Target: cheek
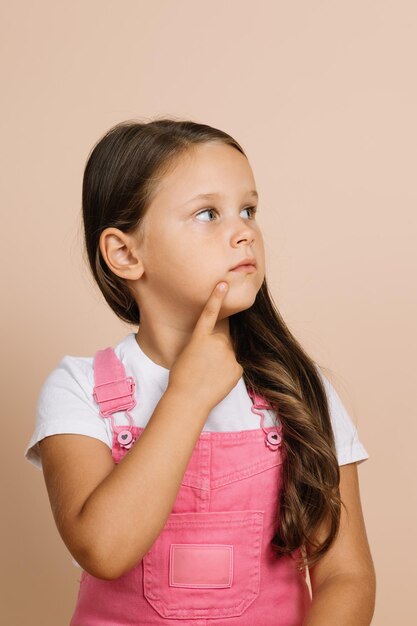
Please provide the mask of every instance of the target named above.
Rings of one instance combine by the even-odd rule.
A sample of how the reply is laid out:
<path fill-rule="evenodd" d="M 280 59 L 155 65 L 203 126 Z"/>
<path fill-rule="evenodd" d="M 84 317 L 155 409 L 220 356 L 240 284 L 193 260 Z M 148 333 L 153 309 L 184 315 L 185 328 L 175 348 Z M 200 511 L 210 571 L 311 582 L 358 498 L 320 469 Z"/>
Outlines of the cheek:
<path fill-rule="evenodd" d="M 190 249 L 192 248 L 179 244 L 173 249 L 167 250 L 162 254 L 155 260 L 154 267 L 158 268 L 158 273 L 164 273 L 171 276 L 182 276 L 182 281 L 187 281 L 187 277 L 191 280 L 195 280 L 200 274 L 209 275 L 210 265 L 208 255 L 202 257 L 201 251 Z"/>
<path fill-rule="evenodd" d="M 149 277 L 155 277 L 167 273 L 175 273 L 183 267 L 183 262 L 182 257 L 184 252 L 176 234 L 172 229 L 150 228 L 146 243 L 146 247 L 144 255 L 144 259 L 145 271 Z"/>
<path fill-rule="evenodd" d="M 150 241 L 145 261 L 145 269 L 150 285 L 173 298 L 174 294 L 198 300 L 200 294 L 204 294 L 207 289 L 207 284 L 216 279 L 213 268 L 209 262 L 209 255 L 203 254 L 201 248 L 196 248 L 183 240 L 170 234 L 166 237 L 158 236 L 158 240 Z"/>

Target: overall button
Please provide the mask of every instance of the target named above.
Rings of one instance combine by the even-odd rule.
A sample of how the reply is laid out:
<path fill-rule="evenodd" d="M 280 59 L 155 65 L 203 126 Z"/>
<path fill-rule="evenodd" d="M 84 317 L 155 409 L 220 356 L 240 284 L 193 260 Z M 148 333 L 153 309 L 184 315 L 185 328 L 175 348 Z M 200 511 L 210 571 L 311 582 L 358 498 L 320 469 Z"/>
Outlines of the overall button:
<path fill-rule="evenodd" d="M 281 437 L 277 431 L 270 431 L 269 433 L 268 431 L 266 438 L 265 437 L 266 444 L 269 448 L 273 450 L 277 449 L 278 446 L 281 441 Z"/>
<path fill-rule="evenodd" d="M 118 443 L 122 446 L 126 448 L 130 448 L 133 443 L 133 437 L 132 433 L 128 430 L 123 430 L 118 434 L 117 439 Z"/>

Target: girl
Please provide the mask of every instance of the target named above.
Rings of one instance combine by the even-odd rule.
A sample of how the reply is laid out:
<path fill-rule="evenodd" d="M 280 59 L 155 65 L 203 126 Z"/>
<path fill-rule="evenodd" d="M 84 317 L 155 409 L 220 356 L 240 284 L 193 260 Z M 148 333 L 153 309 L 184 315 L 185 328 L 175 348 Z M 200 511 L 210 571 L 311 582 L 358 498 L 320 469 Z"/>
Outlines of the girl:
<path fill-rule="evenodd" d="M 241 146 L 231 136 L 208 125 L 161 118 L 147 123 L 126 120 L 108 131 L 90 153 L 84 173 L 82 203 L 86 250 L 92 273 L 109 306 L 122 321 L 139 326 L 115 346 L 96 351 L 94 357 L 65 356 L 46 379 L 39 395 L 36 429 L 24 456 L 42 469 L 56 525 L 68 549 L 82 570 L 79 592 L 70 626 L 179 625 L 364 626 L 370 623 L 374 608 L 375 576 L 362 515 L 356 465 L 369 456 L 331 383 L 290 332 L 275 306 L 266 282 L 263 239 L 256 217 L 258 196 L 252 170 Z M 313 597 L 306 583 L 308 569 Z"/>

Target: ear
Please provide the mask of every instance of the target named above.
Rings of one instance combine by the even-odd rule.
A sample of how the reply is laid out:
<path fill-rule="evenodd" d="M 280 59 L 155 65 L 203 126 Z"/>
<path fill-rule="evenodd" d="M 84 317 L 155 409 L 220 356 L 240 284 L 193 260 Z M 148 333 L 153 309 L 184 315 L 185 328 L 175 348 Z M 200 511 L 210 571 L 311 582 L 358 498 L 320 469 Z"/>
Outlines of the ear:
<path fill-rule="evenodd" d="M 132 280 L 136 280 L 140 278 L 144 271 L 143 263 L 139 251 L 138 243 L 136 239 L 130 235 L 112 227 L 104 230 L 100 236 L 99 245 L 102 256 L 108 266 L 113 273 L 122 278 Z"/>

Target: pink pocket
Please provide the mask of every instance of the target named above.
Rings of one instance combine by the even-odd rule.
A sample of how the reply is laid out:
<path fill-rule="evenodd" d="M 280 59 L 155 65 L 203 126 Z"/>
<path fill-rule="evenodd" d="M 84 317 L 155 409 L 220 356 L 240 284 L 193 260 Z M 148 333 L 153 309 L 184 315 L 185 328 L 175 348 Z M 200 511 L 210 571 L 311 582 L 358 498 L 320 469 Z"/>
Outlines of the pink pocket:
<path fill-rule="evenodd" d="M 259 510 L 189 513 L 172 513 L 158 538 L 143 559 L 144 595 L 151 606 L 164 618 L 227 618 L 241 615 L 260 593 L 260 558 L 263 532 L 264 512 Z"/>

